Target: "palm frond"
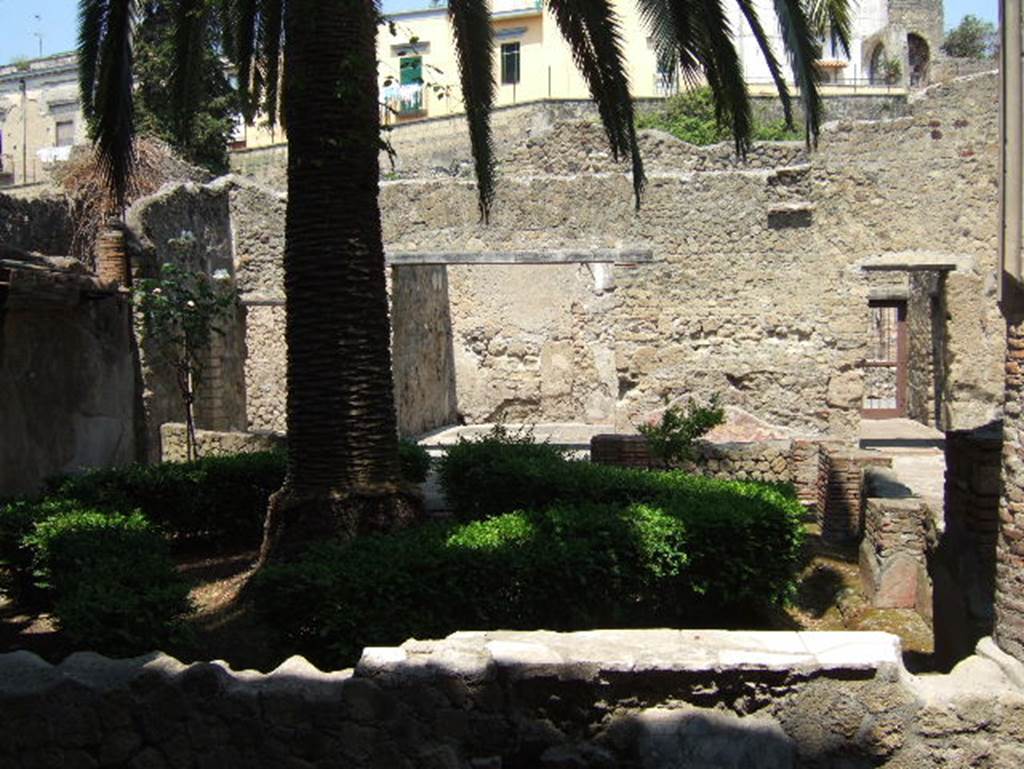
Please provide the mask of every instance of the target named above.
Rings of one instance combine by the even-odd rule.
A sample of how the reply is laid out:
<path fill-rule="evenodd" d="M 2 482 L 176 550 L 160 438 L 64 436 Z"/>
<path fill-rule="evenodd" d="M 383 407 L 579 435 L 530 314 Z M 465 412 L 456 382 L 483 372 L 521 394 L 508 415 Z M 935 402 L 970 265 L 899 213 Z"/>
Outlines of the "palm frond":
<path fill-rule="evenodd" d="M 721 0 L 702 0 L 691 23 L 700 28 L 703 33 L 697 37 L 702 41 L 702 58 L 709 86 L 713 94 L 718 122 L 731 128 L 738 154 L 745 156 L 749 148 L 753 131 L 753 118 L 744 73 L 733 39 L 731 26 Z"/>
<path fill-rule="evenodd" d="M 780 65 L 775 53 L 760 21 L 752 0 L 736 0 L 743 14 L 760 49 L 775 85 L 783 108 L 785 123 L 788 128 L 793 129 L 794 125 L 791 94 Z"/>
<path fill-rule="evenodd" d="M 173 52 L 175 58 L 171 86 L 175 119 L 175 132 L 181 145 L 187 145 L 190 137 L 197 96 L 202 91 L 202 63 L 208 23 L 209 6 L 206 0 L 178 0 L 174 15 L 174 41 Z"/>
<path fill-rule="evenodd" d="M 801 0 L 775 0 L 774 5 L 784 43 L 796 83 L 800 89 L 804 110 L 808 144 L 816 144 L 822 120 L 823 111 L 820 93 L 818 89 L 820 74 L 814 63 L 820 58 L 821 50 L 803 7 Z"/>
<path fill-rule="evenodd" d="M 262 0 L 258 22 L 258 48 L 256 56 L 261 72 L 263 95 L 262 101 L 263 110 L 271 127 L 277 124 L 281 77 L 281 61 L 284 9 L 284 0 Z"/>
<path fill-rule="evenodd" d="M 847 57 L 850 57 L 850 42 L 852 37 L 853 19 L 853 8 L 848 0 L 807 0 L 806 13 L 812 29 L 819 38 L 824 38 L 826 34 L 830 36 L 833 44 L 838 43 Z"/>
<path fill-rule="evenodd" d="M 548 6 L 572 52 L 575 63 L 586 81 L 599 112 L 612 152 L 616 159 L 629 157 L 632 165 L 633 183 L 637 208 L 646 182 L 636 136 L 633 105 L 621 42 L 621 35 L 618 19 L 609 0 L 548 0 Z"/>
<path fill-rule="evenodd" d="M 83 114 L 90 126 L 90 134 L 95 115 L 94 102 L 98 64 L 100 56 L 100 46 L 105 34 L 109 0 L 79 0 L 79 27 L 77 56 L 79 71 L 79 88 Z"/>
<path fill-rule="evenodd" d="M 242 114 L 247 123 L 253 122 L 259 97 L 258 90 L 254 95 L 254 56 L 256 48 L 258 27 L 257 25 L 259 0 L 234 0 L 232 12 L 233 30 L 232 39 L 238 78 L 238 90 Z"/>
<path fill-rule="evenodd" d="M 91 130 L 101 170 L 111 189 L 116 206 L 123 211 L 130 184 L 135 156 L 134 142 L 133 63 L 132 40 L 136 9 L 136 0 L 80 0 L 80 37 L 86 58 L 80 72 L 80 84 L 84 100 L 89 102 L 89 112 L 93 117 Z M 86 45 L 84 37 L 98 34 Z"/>
<path fill-rule="evenodd" d="M 495 95 L 493 34 L 487 0 L 449 0 L 448 7 L 459 66 L 462 91 L 476 172 L 480 213 L 484 221 L 488 220 L 494 196 L 495 170 L 494 150 L 490 126 L 490 118 Z"/>

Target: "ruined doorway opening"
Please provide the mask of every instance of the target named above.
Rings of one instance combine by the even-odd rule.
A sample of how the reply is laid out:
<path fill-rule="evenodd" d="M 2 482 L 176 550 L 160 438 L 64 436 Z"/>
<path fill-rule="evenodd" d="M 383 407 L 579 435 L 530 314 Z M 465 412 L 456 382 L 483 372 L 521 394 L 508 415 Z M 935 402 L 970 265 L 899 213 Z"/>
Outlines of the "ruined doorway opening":
<path fill-rule="evenodd" d="M 862 416 L 869 419 L 885 419 L 906 417 L 908 368 L 907 302 L 902 300 L 870 300 L 869 305 L 868 354 L 864 363 L 865 373 L 865 385 Z"/>
<path fill-rule="evenodd" d="M 920 87 L 926 85 L 928 81 L 928 73 L 930 61 L 930 49 L 926 40 L 919 35 L 912 33 L 907 36 L 908 52 L 909 80 L 911 87 Z"/>

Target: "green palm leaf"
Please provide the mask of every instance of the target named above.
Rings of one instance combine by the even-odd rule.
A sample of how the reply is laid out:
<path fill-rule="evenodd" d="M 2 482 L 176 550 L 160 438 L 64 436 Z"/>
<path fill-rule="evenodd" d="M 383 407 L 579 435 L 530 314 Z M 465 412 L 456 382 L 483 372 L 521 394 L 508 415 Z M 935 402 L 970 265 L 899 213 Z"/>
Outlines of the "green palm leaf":
<path fill-rule="evenodd" d="M 487 0 L 450 0 L 448 5 L 459 66 L 461 84 L 476 172 L 480 213 L 483 220 L 488 220 L 494 196 L 495 169 L 494 152 L 490 127 L 490 118 L 495 95 L 493 34 Z"/>
<path fill-rule="evenodd" d="M 823 111 L 820 93 L 818 87 L 820 74 L 815 65 L 821 54 L 821 49 L 800 0 L 775 0 L 775 8 L 779 21 L 785 47 L 788 54 L 796 83 L 800 89 L 804 110 L 808 144 L 816 143 L 822 120 Z"/>
<path fill-rule="evenodd" d="M 761 23 L 752 0 L 736 0 L 750 28 L 768 67 L 783 107 L 784 117 L 787 128 L 793 129 L 794 125 L 791 94 L 780 65 L 774 51 Z"/>
<path fill-rule="evenodd" d="M 171 86 L 174 103 L 175 131 L 181 144 L 188 145 L 194 114 L 195 95 L 201 91 L 202 57 L 209 22 L 208 13 L 210 9 L 206 0 L 178 0 L 174 15 L 174 49 L 175 62 Z"/>
<path fill-rule="evenodd" d="M 636 138 L 633 104 L 622 50 L 619 23 L 609 0 L 548 0 L 548 6 L 572 52 L 576 64 L 587 83 L 592 96 L 597 105 L 615 159 L 629 157 L 632 165 L 634 191 L 637 207 L 646 181 Z"/>
<path fill-rule="evenodd" d="M 839 43 L 846 56 L 850 57 L 850 42 L 852 37 L 853 17 L 852 8 L 848 0 L 807 0 L 806 14 L 812 28 L 819 38 L 823 38 L 827 33 L 831 38 L 833 44 Z"/>
<path fill-rule="evenodd" d="M 98 161 L 119 209 L 124 209 L 129 189 L 135 156 L 133 116 L 132 34 L 136 10 L 136 0 L 80 0 L 80 7 L 80 86 L 85 114 L 91 117 L 91 133 L 97 149 Z"/>

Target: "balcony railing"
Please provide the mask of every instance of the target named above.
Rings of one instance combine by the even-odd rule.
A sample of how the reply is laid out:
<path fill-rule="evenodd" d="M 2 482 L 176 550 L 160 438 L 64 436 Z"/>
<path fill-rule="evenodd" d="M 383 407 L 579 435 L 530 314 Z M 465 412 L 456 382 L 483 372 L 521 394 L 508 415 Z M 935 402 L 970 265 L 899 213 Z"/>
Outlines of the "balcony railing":
<path fill-rule="evenodd" d="M 541 10 L 543 5 L 541 0 L 491 0 L 491 10 L 493 15 L 501 15 L 523 13 Z"/>

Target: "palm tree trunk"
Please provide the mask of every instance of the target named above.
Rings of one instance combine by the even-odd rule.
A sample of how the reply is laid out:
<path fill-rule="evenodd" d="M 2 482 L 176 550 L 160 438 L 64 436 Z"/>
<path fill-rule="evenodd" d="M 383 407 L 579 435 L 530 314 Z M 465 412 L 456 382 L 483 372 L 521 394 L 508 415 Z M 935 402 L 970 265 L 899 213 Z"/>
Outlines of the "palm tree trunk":
<path fill-rule="evenodd" d="M 289 150 L 285 261 L 287 381 L 288 472 L 284 487 L 271 499 L 261 560 L 290 556 L 306 543 L 336 536 L 350 537 L 367 530 L 387 529 L 410 521 L 416 509 L 400 487 L 384 256 L 379 207 L 379 116 L 376 68 L 376 17 L 373 0 L 290 0 L 287 6 L 284 104 Z"/>

